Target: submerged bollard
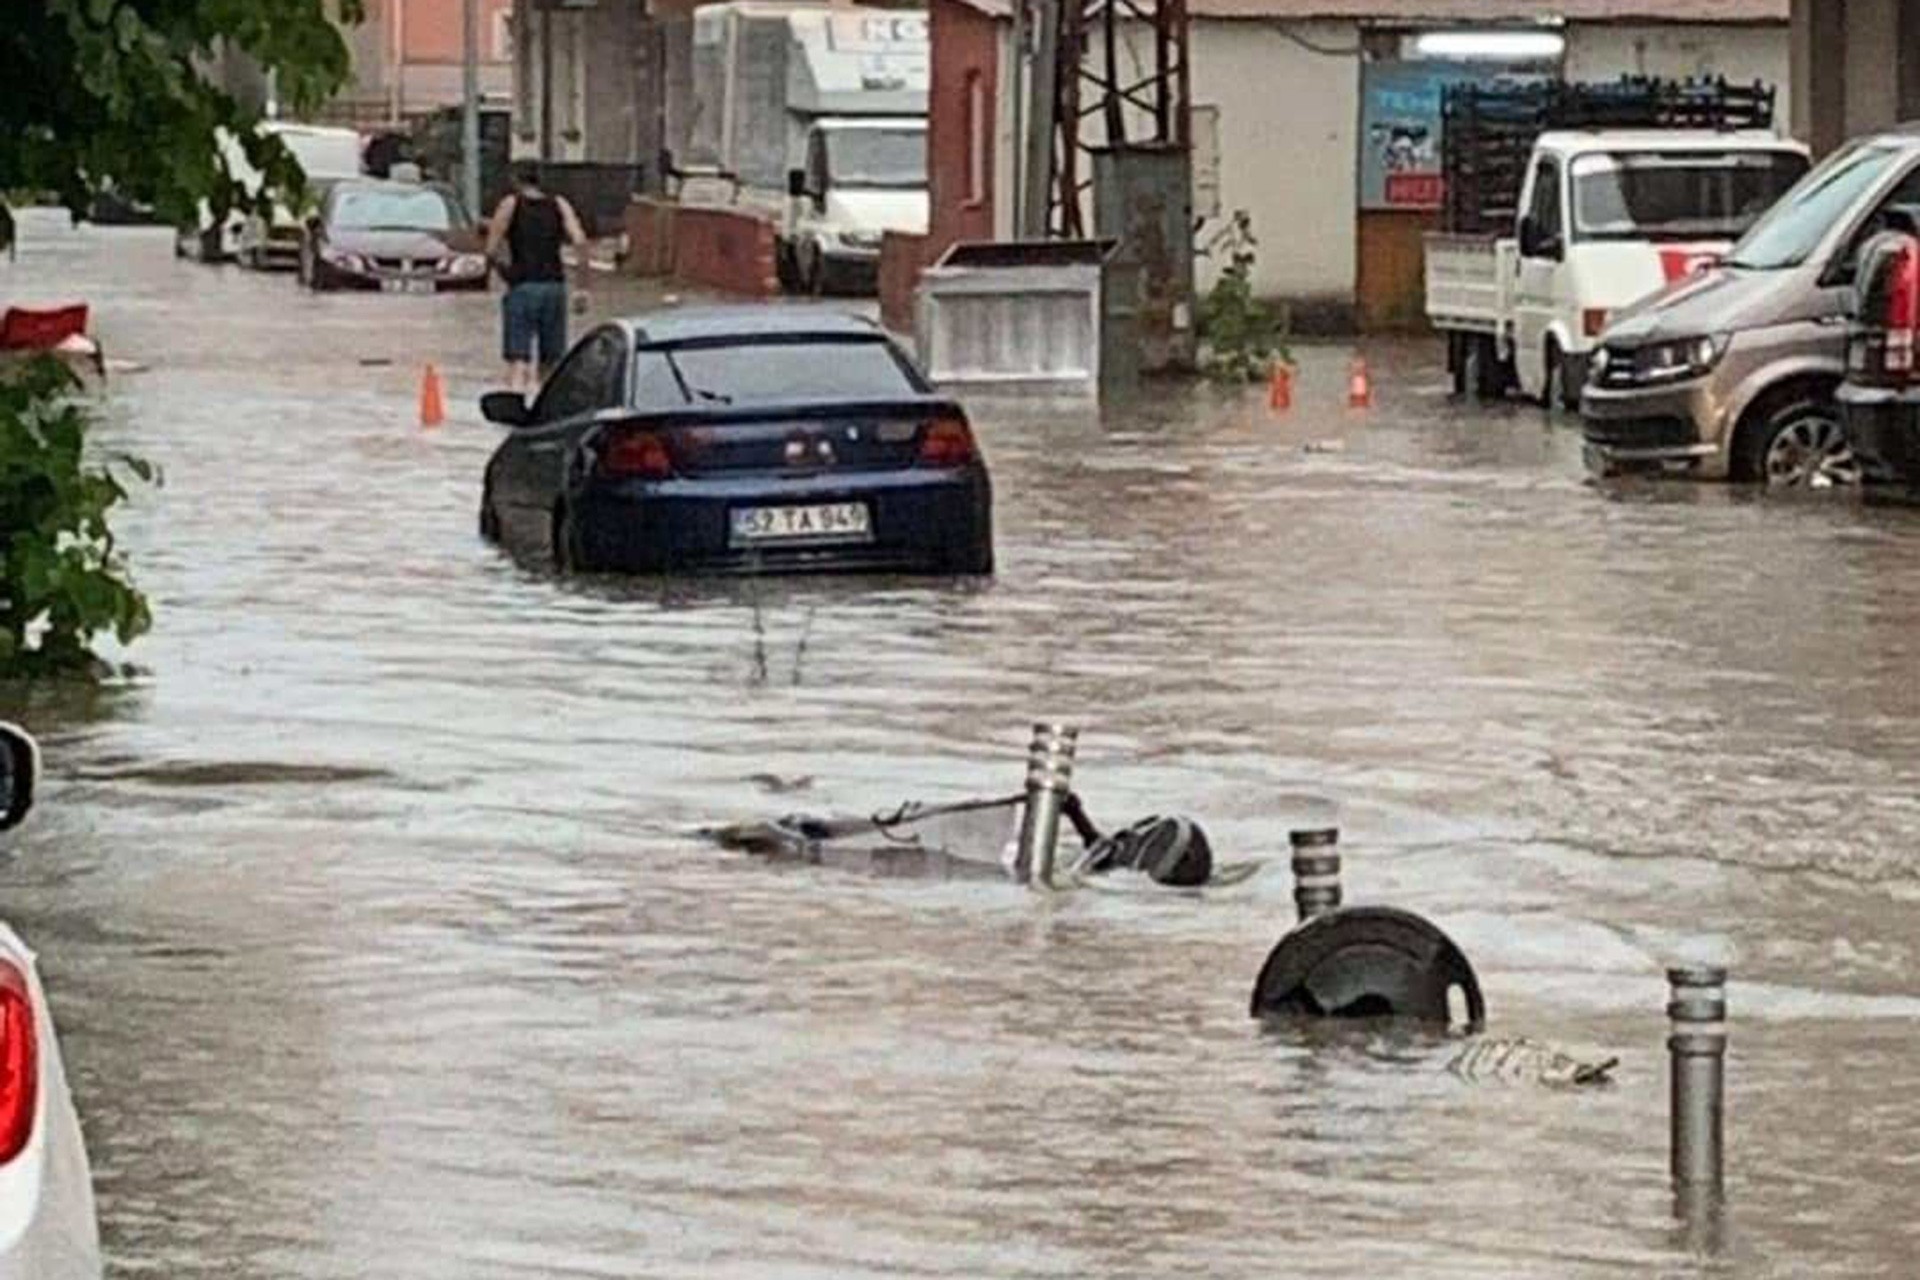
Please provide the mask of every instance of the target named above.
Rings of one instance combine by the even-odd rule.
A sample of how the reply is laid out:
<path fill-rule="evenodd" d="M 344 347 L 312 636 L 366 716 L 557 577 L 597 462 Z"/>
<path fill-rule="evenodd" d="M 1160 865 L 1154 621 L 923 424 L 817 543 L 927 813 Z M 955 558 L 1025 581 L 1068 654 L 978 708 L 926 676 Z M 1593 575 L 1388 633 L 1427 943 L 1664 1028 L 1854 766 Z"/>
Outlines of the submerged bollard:
<path fill-rule="evenodd" d="M 1678 1200 L 1682 1206 L 1705 1206 L 1717 1201 L 1723 1190 L 1723 1160 L 1724 1062 L 1727 1043 L 1725 987 L 1728 975 L 1725 967 L 1674 967 L 1667 970 L 1671 997 L 1667 1007 L 1671 1032 L 1668 1041 L 1671 1077 L 1671 1169 Z"/>
<path fill-rule="evenodd" d="M 1069 793 L 1079 729 L 1071 725 L 1041 723 L 1034 726 L 1029 752 L 1025 796 L 1015 872 L 1021 883 L 1051 886 L 1062 808 Z"/>
<path fill-rule="evenodd" d="M 1339 831 L 1334 828 L 1290 831 L 1289 837 L 1292 853 L 1292 869 L 1295 881 L 1294 896 L 1299 920 L 1303 922 L 1340 907 L 1342 901 L 1340 856 L 1338 850 Z"/>

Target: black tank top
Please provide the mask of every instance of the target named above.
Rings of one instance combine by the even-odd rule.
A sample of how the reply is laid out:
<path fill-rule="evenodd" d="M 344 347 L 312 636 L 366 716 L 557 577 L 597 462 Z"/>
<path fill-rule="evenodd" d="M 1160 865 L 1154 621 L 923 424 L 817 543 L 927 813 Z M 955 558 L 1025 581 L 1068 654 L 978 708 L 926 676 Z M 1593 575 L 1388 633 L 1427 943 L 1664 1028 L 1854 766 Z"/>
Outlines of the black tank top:
<path fill-rule="evenodd" d="M 507 233 L 511 256 L 512 279 L 516 282 L 561 282 L 565 277 L 560 252 L 564 237 L 563 218 L 557 201 L 545 195 L 532 195 L 522 192 L 516 196 L 516 205 Z"/>

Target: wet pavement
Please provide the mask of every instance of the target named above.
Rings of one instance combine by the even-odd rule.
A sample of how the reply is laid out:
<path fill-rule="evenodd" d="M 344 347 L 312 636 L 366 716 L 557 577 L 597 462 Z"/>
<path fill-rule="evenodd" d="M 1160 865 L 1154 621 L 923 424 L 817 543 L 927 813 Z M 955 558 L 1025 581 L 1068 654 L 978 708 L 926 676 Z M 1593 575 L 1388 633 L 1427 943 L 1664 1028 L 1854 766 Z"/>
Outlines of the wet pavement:
<path fill-rule="evenodd" d="M 1107 415 L 1011 402 L 975 406 L 998 489 L 999 578 L 987 585 L 891 581 L 565 583 L 512 564 L 475 536 L 479 472 L 498 435 L 471 408 L 492 370 L 495 300 L 304 296 L 289 279 L 175 263 L 165 232 L 67 230 L 31 217 L 0 298 L 89 298 L 110 354 L 151 366 L 115 379 L 102 438 L 166 469 L 118 527 L 157 618 L 133 681 L 92 694 L 0 691 L 49 749 L 46 805 L 0 867 L 6 915 L 41 952 L 91 1148 L 114 1273 L 178 1277 L 801 1276 L 1909 1276 L 1917 1247 L 1920 777 L 1920 512 L 1830 495 L 1775 499 L 1708 486 L 1588 487 L 1571 430 L 1531 408 L 1450 404 L 1431 346 L 1375 347 L 1376 409 L 1341 408 L 1347 351 L 1308 349 L 1292 415 L 1202 390 Z M 1200 815 L 1224 856 L 1270 860 L 1253 880 L 1193 897 L 1123 884 L 1042 898 L 994 881 L 877 876 L 716 851 L 690 834 L 701 823 L 1015 790 L 1028 723 L 1040 712 L 1083 723 L 1082 791 L 1106 822 L 1174 807 Z M 1284 832 L 1320 795 L 1340 803 L 1349 901 L 1386 901 L 1431 915 L 1480 968 L 1493 1031 L 1621 1062 L 1613 1088 L 1579 1093 L 1457 1079 L 1442 1041 L 1264 1034 L 1244 1016 L 1254 974 L 1292 916 Z M 1662 964 L 1704 948 L 1733 957 L 1728 1260 L 1694 1257 L 1669 1218 Z M 454 420 L 430 434 L 412 424 L 420 363 L 445 371 Z M 756 774 L 813 782 L 776 795 Z"/>

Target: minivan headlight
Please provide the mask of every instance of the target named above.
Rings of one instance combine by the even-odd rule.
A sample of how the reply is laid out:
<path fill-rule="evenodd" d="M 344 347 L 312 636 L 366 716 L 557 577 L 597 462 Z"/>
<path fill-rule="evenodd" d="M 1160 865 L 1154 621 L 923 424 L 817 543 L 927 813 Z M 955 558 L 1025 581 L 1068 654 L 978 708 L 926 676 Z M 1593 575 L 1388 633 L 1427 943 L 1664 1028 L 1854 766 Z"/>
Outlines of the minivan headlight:
<path fill-rule="evenodd" d="M 1642 349 L 1636 361 L 1636 371 L 1641 380 L 1652 382 L 1671 381 L 1704 375 L 1712 370 L 1723 356 L 1729 344 L 1729 335 L 1712 335 L 1665 342 Z"/>

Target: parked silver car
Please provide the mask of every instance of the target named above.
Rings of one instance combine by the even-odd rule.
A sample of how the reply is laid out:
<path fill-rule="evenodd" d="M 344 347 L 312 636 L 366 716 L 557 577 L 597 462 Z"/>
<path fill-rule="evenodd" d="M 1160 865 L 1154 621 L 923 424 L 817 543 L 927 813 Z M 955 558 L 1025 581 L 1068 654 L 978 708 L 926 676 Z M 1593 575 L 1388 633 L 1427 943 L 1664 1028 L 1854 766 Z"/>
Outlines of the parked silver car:
<path fill-rule="evenodd" d="M 1894 220 L 1891 209 L 1920 202 L 1920 130 L 1900 130 L 1856 139 L 1822 162 L 1775 204 L 1719 263 L 1620 316 L 1604 333 L 1580 401 L 1588 466 L 1600 475 L 1632 470 L 1663 470 L 1783 485 L 1858 481 L 1862 466 L 1847 445 L 1834 396 L 1845 372 L 1847 326 L 1860 247 Z"/>

